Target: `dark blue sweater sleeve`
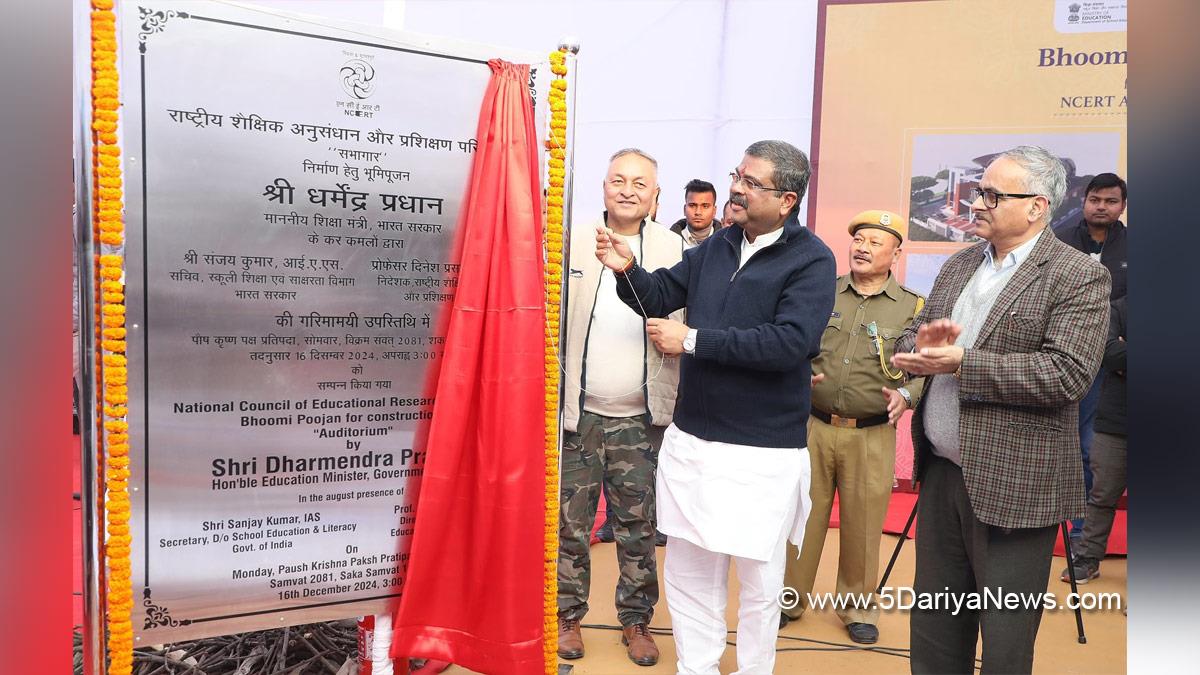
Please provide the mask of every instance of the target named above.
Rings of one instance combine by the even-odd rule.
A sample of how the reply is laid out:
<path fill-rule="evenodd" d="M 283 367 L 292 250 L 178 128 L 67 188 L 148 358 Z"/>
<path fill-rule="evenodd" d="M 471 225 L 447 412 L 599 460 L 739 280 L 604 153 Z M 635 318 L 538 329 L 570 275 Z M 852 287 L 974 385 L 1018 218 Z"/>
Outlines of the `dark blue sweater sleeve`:
<path fill-rule="evenodd" d="M 670 268 L 662 268 L 650 273 L 639 265 L 635 265 L 624 277 L 617 275 L 616 285 L 619 298 L 638 314 L 648 318 L 663 318 L 686 305 L 690 262 L 690 256 L 685 254 L 680 262 Z"/>
<path fill-rule="evenodd" d="M 784 371 L 794 369 L 800 361 L 819 355 L 821 335 L 828 322 L 834 304 L 836 281 L 836 263 L 828 248 L 821 246 L 819 251 L 808 263 L 797 268 L 790 277 L 777 304 L 774 320 L 751 328 L 698 329 L 695 356 L 704 359 L 713 359 L 724 365 L 731 365 L 766 371 Z"/>

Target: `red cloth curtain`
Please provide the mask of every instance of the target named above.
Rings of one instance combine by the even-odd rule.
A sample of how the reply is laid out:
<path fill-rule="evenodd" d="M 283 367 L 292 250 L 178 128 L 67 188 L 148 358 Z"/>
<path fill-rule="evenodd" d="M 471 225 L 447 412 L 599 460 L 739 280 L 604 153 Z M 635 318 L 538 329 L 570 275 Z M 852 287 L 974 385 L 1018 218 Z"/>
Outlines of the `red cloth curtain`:
<path fill-rule="evenodd" d="M 491 61 L 492 76 L 483 99 L 476 139 L 478 144 L 459 228 L 462 256 L 459 283 L 450 317 L 427 444 L 428 454 L 420 492 L 406 580 L 395 617 L 392 655 L 446 660 L 484 674 L 543 672 L 544 422 L 544 318 L 541 191 L 534 119 L 529 87 L 530 66 Z"/>

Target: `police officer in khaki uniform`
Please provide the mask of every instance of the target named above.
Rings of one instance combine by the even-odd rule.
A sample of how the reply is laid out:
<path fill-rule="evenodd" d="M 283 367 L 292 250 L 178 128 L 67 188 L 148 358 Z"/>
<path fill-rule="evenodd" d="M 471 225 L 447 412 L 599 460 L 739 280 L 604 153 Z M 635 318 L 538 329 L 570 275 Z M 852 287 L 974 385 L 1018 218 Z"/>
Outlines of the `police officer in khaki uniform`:
<path fill-rule="evenodd" d="M 785 609 L 781 625 L 800 618 L 807 605 L 805 594 L 811 592 L 825 540 L 835 488 L 840 500 L 840 550 L 836 594 L 872 594 L 877 583 L 880 536 L 894 481 L 895 424 L 906 409 L 914 408 L 923 380 L 909 380 L 889 363 L 896 339 L 923 306 L 924 297 L 900 285 L 891 273 L 908 230 L 907 222 L 896 213 L 871 209 L 854 216 L 848 228 L 853 237 L 850 249 L 850 273 L 837 279 L 834 309 L 823 334 L 820 354 L 813 362 L 812 410 L 807 429 L 812 468 L 811 491 L 812 506 L 798 560 L 795 547 L 789 544 L 785 584 L 799 592 L 800 605 Z M 836 609 L 854 642 L 872 644 L 878 640 L 878 606 L 855 608 Z"/>

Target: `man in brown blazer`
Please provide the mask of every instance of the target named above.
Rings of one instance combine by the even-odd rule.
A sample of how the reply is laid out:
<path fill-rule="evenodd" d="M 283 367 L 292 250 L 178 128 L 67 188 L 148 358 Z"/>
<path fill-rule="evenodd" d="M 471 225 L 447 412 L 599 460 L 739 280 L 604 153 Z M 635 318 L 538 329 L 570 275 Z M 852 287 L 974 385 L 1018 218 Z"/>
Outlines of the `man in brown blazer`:
<path fill-rule="evenodd" d="M 971 207 L 982 242 L 956 253 L 942 266 L 924 309 L 898 339 L 892 363 L 914 376 L 931 376 L 913 418 L 914 474 L 921 483 L 914 590 L 917 598 L 937 596 L 943 599 L 934 609 L 914 609 L 910 615 L 911 667 L 913 673 L 973 673 L 978 631 L 983 635 L 983 673 L 1031 673 L 1034 644 L 1044 604 L 996 607 L 1000 594 L 1021 594 L 1025 600 L 1046 593 L 1055 535 L 1060 522 L 1083 515 L 1085 506 L 1077 423 L 1078 405 L 1098 371 L 1106 334 L 1110 275 L 1104 267 L 1057 239 L 1047 225 L 1066 192 L 1066 173 L 1061 161 L 1041 147 L 1021 146 L 997 155 L 983 173 Z M 957 611 L 949 594 L 957 595 L 965 604 Z"/>

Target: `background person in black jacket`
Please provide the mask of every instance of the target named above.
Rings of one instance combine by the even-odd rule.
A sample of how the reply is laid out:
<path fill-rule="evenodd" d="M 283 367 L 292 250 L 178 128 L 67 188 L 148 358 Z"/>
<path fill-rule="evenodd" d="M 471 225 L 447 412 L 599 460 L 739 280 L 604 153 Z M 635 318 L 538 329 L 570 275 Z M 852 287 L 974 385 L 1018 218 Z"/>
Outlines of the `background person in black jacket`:
<path fill-rule="evenodd" d="M 692 179 L 685 187 L 684 217 L 675 222 L 670 228 L 684 239 L 685 248 L 694 248 L 722 227 L 721 222 L 715 219 L 717 197 L 715 188 L 711 183 L 698 179 Z"/>
<path fill-rule="evenodd" d="M 1108 540 L 1113 524 L 1117 502 L 1127 486 L 1126 377 L 1126 298 L 1121 298 L 1112 303 L 1109 330 L 1102 366 L 1105 376 L 1099 407 L 1095 419 L 1095 432 L 1091 458 L 1094 482 L 1088 496 L 1087 510 L 1080 547 L 1076 551 L 1074 566 L 1078 584 L 1083 584 L 1099 576 L 1099 562 L 1104 558 Z M 1069 583 L 1068 570 L 1064 569 L 1061 580 Z"/>
<path fill-rule="evenodd" d="M 717 231 L 697 247 L 685 251 L 681 263 L 651 273 L 642 268 L 622 236 L 598 227 L 596 256 L 619 277 L 616 291 L 624 302 L 647 318 L 647 333 L 662 354 L 681 357 L 680 380 L 673 421 L 664 434 L 656 483 L 659 529 L 669 536 L 663 576 L 680 673 L 715 673 L 727 640 L 725 616 L 730 564 L 734 562 L 740 586 L 737 637 L 738 673 L 773 673 L 784 572 L 785 541 L 800 544 L 810 506 L 809 487 L 811 473 L 806 426 L 810 408 L 811 364 L 834 304 L 836 265 L 830 248 L 798 222 L 796 214 L 807 187 L 811 167 L 804 153 L 784 141 L 760 141 L 749 146 L 740 165 L 729 176 L 734 225 Z M 687 323 L 657 318 L 687 306 Z"/>
<path fill-rule="evenodd" d="M 1089 255 L 1109 270 L 1112 283 L 1110 301 L 1125 297 L 1127 290 L 1127 228 L 1120 219 L 1125 210 L 1127 202 L 1127 183 L 1114 173 L 1102 173 L 1095 176 L 1087 186 L 1083 206 L 1083 220 L 1076 225 L 1063 225 L 1054 230 L 1060 240 Z M 1079 405 L 1079 434 L 1086 490 L 1091 491 L 1094 479 L 1090 458 L 1094 424 L 1106 369 L 1101 368 L 1088 393 Z M 1082 535 L 1083 520 L 1072 520 L 1071 540 L 1077 545 Z"/>

